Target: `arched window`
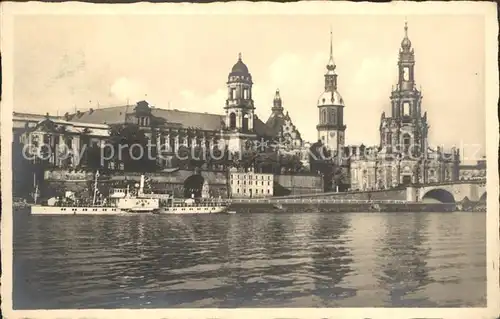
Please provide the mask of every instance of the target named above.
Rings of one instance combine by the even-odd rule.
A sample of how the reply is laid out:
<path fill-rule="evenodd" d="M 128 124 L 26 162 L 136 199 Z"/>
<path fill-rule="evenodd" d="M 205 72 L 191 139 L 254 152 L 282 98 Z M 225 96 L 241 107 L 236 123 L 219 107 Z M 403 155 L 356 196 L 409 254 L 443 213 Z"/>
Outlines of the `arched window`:
<path fill-rule="evenodd" d="M 230 124 L 231 125 L 229 125 L 231 129 L 237 128 L 236 127 L 236 115 L 235 113 L 231 113 L 230 116 L 230 121 L 229 119 Z"/>
<path fill-rule="evenodd" d="M 243 97 L 244 99 L 248 99 L 249 97 L 249 91 L 248 89 L 244 89 L 243 94 L 244 92 Z"/>
<path fill-rule="evenodd" d="M 403 140 L 404 152 L 407 153 L 409 149 L 411 142 L 411 138 L 409 134 L 405 134 L 403 137 Z"/>
<path fill-rule="evenodd" d="M 336 116 L 336 112 L 337 111 L 333 110 L 331 112 L 331 121 L 329 121 L 333 124 L 336 124 L 337 120 Z"/>
<path fill-rule="evenodd" d="M 236 99 L 236 90 L 235 88 L 231 88 L 231 99 L 234 99 L 232 100 Z"/>
<path fill-rule="evenodd" d="M 404 102 L 403 105 L 403 116 L 410 116 L 410 103 L 408 102 Z"/>
<path fill-rule="evenodd" d="M 392 143 L 392 136 L 391 132 L 388 132 L 386 135 L 386 143 L 387 145 L 391 145 Z"/>
<path fill-rule="evenodd" d="M 322 123 L 327 123 L 327 112 L 328 111 L 324 110 L 322 112 Z"/>
<path fill-rule="evenodd" d="M 242 127 L 243 131 L 248 131 L 249 127 L 248 123 L 249 121 L 249 116 L 248 114 L 244 114 L 243 119 Z"/>

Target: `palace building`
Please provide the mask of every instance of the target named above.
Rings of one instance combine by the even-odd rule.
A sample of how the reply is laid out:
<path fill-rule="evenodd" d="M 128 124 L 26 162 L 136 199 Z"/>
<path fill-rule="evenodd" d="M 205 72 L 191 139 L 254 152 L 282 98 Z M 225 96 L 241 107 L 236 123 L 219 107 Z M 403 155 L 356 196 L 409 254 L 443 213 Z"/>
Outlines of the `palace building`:
<path fill-rule="evenodd" d="M 391 112 L 389 116 L 382 112 L 379 129 L 380 135 L 380 145 L 375 148 L 369 148 L 351 160 L 351 188 L 355 190 L 380 189 L 395 187 L 402 184 L 453 181 L 458 180 L 460 159 L 459 152 L 454 147 L 450 153 L 446 153 L 439 147 L 435 150 L 428 147 L 428 126 L 427 113 L 422 111 L 422 93 L 416 88 L 415 73 L 415 53 L 408 35 L 408 27 L 406 22 L 404 29 L 405 34 L 399 51 L 398 72 L 398 83 L 391 93 Z"/>
<path fill-rule="evenodd" d="M 90 109 L 86 111 L 77 111 L 73 114 L 67 113 L 62 116 L 57 116 L 17 113 L 13 113 L 14 133 L 22 143 L 43 143 L 57 148 L 62 147 L 69 149 L 73 157 L 69 162 L 69 166 L 76 166 L 78 162 L 76 157 L 84 147 L 102 143 L 108 139 L 111 127 L 129 124 L 136 124 L 150 140 L 156 141 L 156 146 L 164 152 L 159 160 L 160 167 L 170 168 L 175 151 L 182 145 L 189 147 L 198 146 L 212 149 L 216 145 L 228 148 L 232 152 L 241 152 L 251 142 L 262 139 L 282 138 L 290 142 L 292 152 L 295 145 L 299 148 L 302 143 L 300 133 L 293 124 L 288 113 L 284 114 L 279 92 L 276 92 L 269 120 L 265 123 L 257 117 L 252 96 L 252 76 L 240 55 L 231 70 L 226 83 L 228 92 L 222 114 L 211 114 L 204 112 L 195 112 L 158 108 L 151 105 L 146 101 L 140 101 L 135 105 L 128 105 Z M 55 166 L 61 165 L 54 156 L 48 160 Z"/>

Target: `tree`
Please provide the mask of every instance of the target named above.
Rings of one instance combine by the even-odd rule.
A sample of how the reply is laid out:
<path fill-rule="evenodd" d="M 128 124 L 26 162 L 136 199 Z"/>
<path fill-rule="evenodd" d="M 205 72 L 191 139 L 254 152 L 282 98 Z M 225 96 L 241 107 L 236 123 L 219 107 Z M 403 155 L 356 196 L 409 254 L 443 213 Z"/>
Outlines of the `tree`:
<path fill-rule="evenodd" d="M 94 171 L 98 170 L 102 168 L 101 151 L 101 149 L 97 143 L 98 142 L 95 142 L 88 146 L 87 150 L 86 167 L 92 171 Z"/>
<path fill-rule="evenodd" d="M 35 167 L 35 162 L 29 160 L 28 155 L 29 155 L 25 150 L 25 144 L 21 143 L 15 139 L 12 145 L 12 181 L 13 183 L 12 188 L 13 196 L 27 198 L 33 190 L 34 185 L 32 185 L 36 182 Z"/>
<path fill-rule="evenodd" d="M 265 153 L 259 153 L 259 155 L 256 159 L 256 165 L 259 170 L 263 173 L 276 173 L 279 169 L 280 164 L 278 160 L 278 154 L 275 152 L 267 152 Z"/>
<path fill-rule="evenodd" d="M 185 169 L 189 168 L 190 163 L 191 159 L 191 153 L 188 147 L 184 145 L 180 145 L 180 146 L 177 151 L 177 163 L 179 167 Z"/>
<path fill-rule="evenodd" d="M 148 172 L 155 171 L 157 167 L 156 159 L 148 156 L 149 154 L 154 155 L 148 143 L 149 140 L 143 131 L 138 125 L 128 123 L 124 125 L 115 125 L 111 126 L 110 131 L 109 143 L 113 146 L 114 152 L 118 158 L 118 162 L 123 163 L 125 171 L 134 172 Z"/>
<path fill-rule="evenodd" d="M 281 167 L 284 172 L 289 173 L 295 173 L 299 172 L 302 168 L 303 165 L 299 157 L 295 154 L 284 154 L 280 156 L 280 165 Z"/>
<path fill-rule="evenodd" d="M 194 146 L 192 151 L 192 155 L 190 159 L 190 166 L 192 167 L 201 168 L 206 162 L 206 155 L 203 148 L 199 145 L 195 145 L 197 146 Z"/>
<path fill-rule="evenodd" d="M 335 167 L 333 170 L 333 174 L 332 181 L 333 179 L 334 188 L 338 187 L 339 191 L 343 191 L 347 186 L 349 184 L 348 177 L 346 173 L 343 169 L 339 167 Z"/>

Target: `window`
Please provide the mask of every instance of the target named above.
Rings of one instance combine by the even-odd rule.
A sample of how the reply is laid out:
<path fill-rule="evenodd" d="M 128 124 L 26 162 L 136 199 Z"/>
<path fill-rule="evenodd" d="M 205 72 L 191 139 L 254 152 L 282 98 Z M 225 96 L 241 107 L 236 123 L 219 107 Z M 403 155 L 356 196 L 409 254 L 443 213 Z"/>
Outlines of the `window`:
<path fill-rule="evenodd" d="M 405 134 L 403 137 L 404 152 L 408 152 L 408 150 L 410 146 L 411 142 L 411 138 L 409 134 Z"/>
<path fill-rule="evenodd" d="M 240 193 L 240 189 L 238 187 L 237 192 L 238 193 Z"/>
<path fill-rule="evenodd" d="M 269 188 L 267 191 L 268 195 L 270 192 Z"/>
<path fill-rule="evenodd" d="M 243 119 L 242 127 L 244 131 L 247 131 L 249 128 L 249 116 L 248 114 L 244 114 Z"/>
<path fill-rule="evenodd" d="M 233 88 L 229 91 L 232 93 L 230 93 L 231 95 L 231 99 L 236 99 L 236 90 L 237 89 Z"/>
<path fill-rule="evenodd" d="M 403 116 L 410 116 L 410 103 L 408 102 L 404 102 L 403 105 Z"/>
<path fill-rule="evenodd" d="M 409 69 L 408 67 L 404 67 L 403 72 L 403 80 L 405 81 L 409 81 Z"/>
<path fill-rule="evenodd" d="M 337 119 L 336 118 L 336 113 L 334 109 L 333 108 L 330 112 L 330 118 L 329 122 L 333 124 L 335 124 Z"/>
<path fill-rule="evenodd" d="M 243 97 L 244 99 L 248 99 L 249 97 L 249 91 L 248 89 L 244 89 L 243 94 L 244 92 Z"/>
<path fill-rule="evenodd" d="M 235 113 L 231 113 L 229 117 L 230 117 L 229 122 L 230 122 L 229 125 L 231 129 L 232 129 L 236 128 L 236 115 Z"/>

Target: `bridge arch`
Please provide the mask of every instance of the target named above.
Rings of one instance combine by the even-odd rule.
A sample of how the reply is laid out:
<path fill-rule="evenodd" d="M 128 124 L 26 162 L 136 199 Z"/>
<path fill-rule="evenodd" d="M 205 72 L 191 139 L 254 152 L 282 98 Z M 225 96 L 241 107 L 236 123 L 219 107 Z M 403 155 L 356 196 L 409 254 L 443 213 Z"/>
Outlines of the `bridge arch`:
<path fill-rule="evenodd" d="M 183 193 L 185 198 L 190 198 L 194 195 L 195 199 L 201 197 L 203 187 L 205 180 L 202 176 L 198 174 L 194 174 L 186 178 L 183 185 Z"/>
<path fill-rule="evenodd" d="M 479 201 L 482 202 L 486 202 L 487 200 L 487 193 L 486 191 L 480 196 Z"/>
<path fill-rule="evenodd" d="M 455 203 L 455 199 L 453 195 L 453 194 L 446 190 L 441 188 L 437 188 L 429 190 L 422 196 L 422 202 L 431 202 L 450 203 Z"/>

